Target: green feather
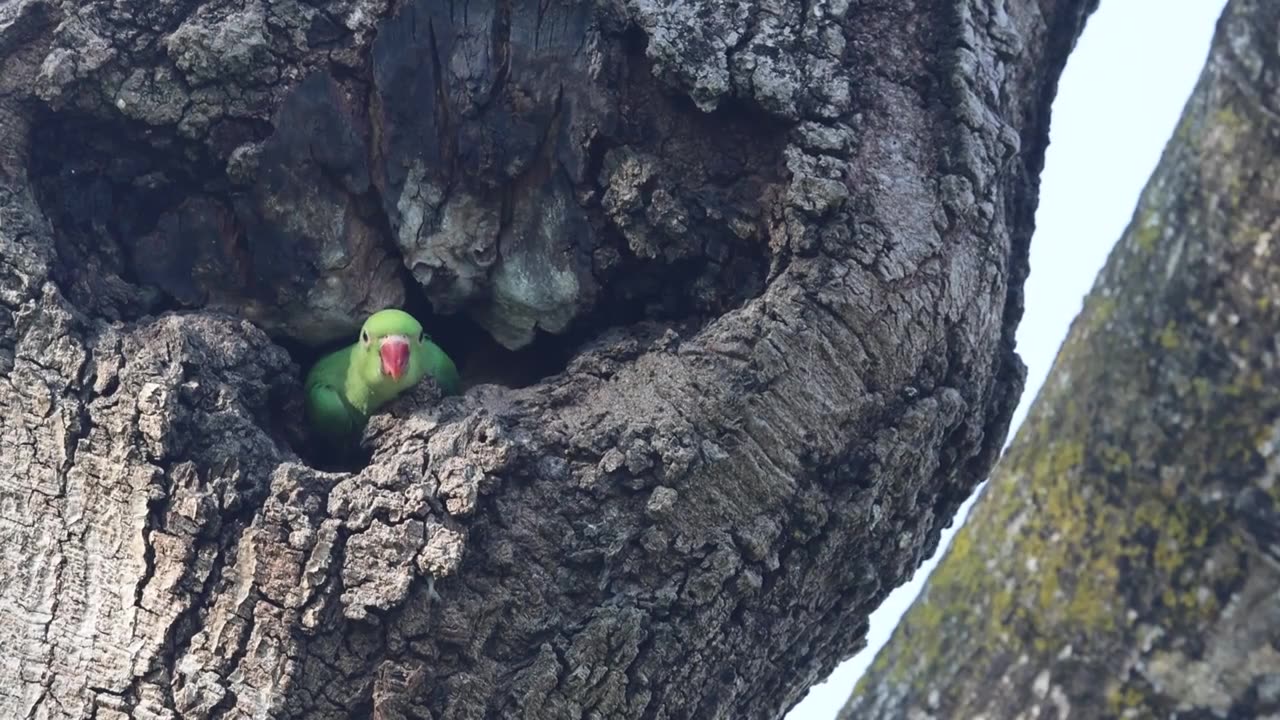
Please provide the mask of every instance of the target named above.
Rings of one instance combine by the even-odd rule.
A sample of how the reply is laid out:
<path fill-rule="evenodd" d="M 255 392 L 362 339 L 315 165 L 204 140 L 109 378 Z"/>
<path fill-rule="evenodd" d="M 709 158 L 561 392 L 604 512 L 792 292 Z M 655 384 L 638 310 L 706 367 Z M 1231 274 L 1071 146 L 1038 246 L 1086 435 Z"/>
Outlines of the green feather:
<path fill-rule="evenodd" d="M 442 349 L 426 336 L 420 323 L 409 314 L 395 309 L 386 309 L 373 314 L 365 323 L 356 342 L 321 358 L 308 373 L 305 384 L 308 420 L 313 433 L 329 439 L 352 442 L 363 429 L 369 416 L 382 406 L 430 374 L 448 395 L 460 392 L 460 377 L 453 362 Z M 398 381 L 383 373 L 378 349 L 382 338 L 391 335 L 403 335 L 410 339 L 409 369 Z"/>

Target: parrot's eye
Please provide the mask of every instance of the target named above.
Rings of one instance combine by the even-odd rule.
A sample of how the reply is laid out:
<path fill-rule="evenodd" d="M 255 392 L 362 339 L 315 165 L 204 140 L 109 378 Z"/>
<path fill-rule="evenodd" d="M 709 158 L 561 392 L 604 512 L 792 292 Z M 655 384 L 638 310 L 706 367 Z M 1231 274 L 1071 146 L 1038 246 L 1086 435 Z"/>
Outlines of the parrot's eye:
<path fill-rule="evenodd" d="M 369 336 L 367 331 L 362 331 L 361 335 L 361 339 L 363 343 L 368 344 L 370 340 L 369 341 Z"/>

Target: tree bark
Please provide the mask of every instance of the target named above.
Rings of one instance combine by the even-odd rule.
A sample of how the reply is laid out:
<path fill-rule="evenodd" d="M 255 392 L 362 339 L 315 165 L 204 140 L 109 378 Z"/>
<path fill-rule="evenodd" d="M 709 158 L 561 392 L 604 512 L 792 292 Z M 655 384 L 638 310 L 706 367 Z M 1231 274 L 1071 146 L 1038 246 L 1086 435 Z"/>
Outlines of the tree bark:
<path fill-rule="evenodd" d="M 1090 292 L 1027 419 L 935 573 L 842 711 L 843 718 L 1280 718 L 1280 481 L 1280 347 L 1280 267 L 1276 237 L 1280 229 L 1280 5 L 1262 0 L 1231 0 L 1219 22 L 1206 66 L 1126 231 Z"/>
<path fill-rule="evenodd" d="M 1063 62 L 1094 3 L 1087 0 L 890 2 L 718 0 L 576 2 L 313 0 L 12 0 L 0 6 L 0 644 L 0 716 L 39 718 L 643 718 L 776 718 L 863 641 L 867 614 L 935 548 L 941 528 L 994 463 L 1023 382 L 1013 343 L 1051 99 Z M 415 310 L 474 380 L 486 363 L 492 380 L 444 401 L 429 384 L 371 421 L 368 465 L 338 472 L 309 466 L 298 424 L 299 374 L 324 344 L 352 337 L 366 312 L 391 303 Z"/>

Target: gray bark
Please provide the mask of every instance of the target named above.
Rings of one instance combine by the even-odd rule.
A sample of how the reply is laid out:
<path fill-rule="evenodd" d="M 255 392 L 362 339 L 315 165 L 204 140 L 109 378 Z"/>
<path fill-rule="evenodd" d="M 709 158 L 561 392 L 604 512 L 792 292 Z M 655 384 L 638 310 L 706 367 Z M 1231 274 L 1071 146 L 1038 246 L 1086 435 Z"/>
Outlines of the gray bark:
<path fill-rule="evenodd" d="M 921 595 L 853 693 L 841 718 L 1180 718 L 1280 718 L 1280 393 L 1280 245 L 1280 5 L 1266 0 L 1231 0 L 1220 19 L 1204 71 L 1124 234 L 1095 283 L 1025 423 Z"/>
<path fill-rule="evenodd" d="M 1063 61 L 1093 4 L 1085 0 L 896 2 L 687 0 L 517 3 L 349 0 L 10 0 L 0 6 L 0 625 L 0 716 L 38 718 L 461 717 L 776 718 L 863 640 L 867 614 L 935 548 L 942 527 L 995 461 L 1023 380 L 1013 345 L 1050 101 Z M 398 303 L 419 313 L 474 383 L 464 397 L 442 400 L 429 384 L 370 422 L 367 466 L 335 472 L 310 467 L 298 418 L 300 373 L 326 342 L 352 337 L 365 312 Z"/>

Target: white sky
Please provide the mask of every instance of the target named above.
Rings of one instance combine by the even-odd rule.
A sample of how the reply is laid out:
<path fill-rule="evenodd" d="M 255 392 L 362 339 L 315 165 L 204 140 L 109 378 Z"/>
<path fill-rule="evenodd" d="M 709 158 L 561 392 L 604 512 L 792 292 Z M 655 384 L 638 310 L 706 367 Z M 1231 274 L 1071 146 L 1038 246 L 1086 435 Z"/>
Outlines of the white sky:
<path fill-rule="evenodd" d="M 1044 379 L 1060 345 L 1111 248 L 1129 222 L 1138 197 L 1176 125 L 1185 102 L 1202 69 L 1216 22 L 1225 0 L 1105 0 L 1089 20 L 1077 47 L 1069 57 L 1052 110 L 1051 143 L 1047 152 L 1030 258 L 1031 272 L 1026 288 L 1026 311 L 1018 329 L 1017 348 L 1028 368 L 1027 387 L 1013 418 L 1013 429 L 1020 423 Z M 920 567 L 911 581 L 895 590 L 871 617 L 867 649 L 838 666 L 827 681 L 813 687 L 807 696 L 786 716 L 786 720 L 831 720 L 843 705 L 855 683 L 889 637 L 970 509 L 972 498 L 960 508 L 956 524 L 943 532 L 937 553 Z"/>

